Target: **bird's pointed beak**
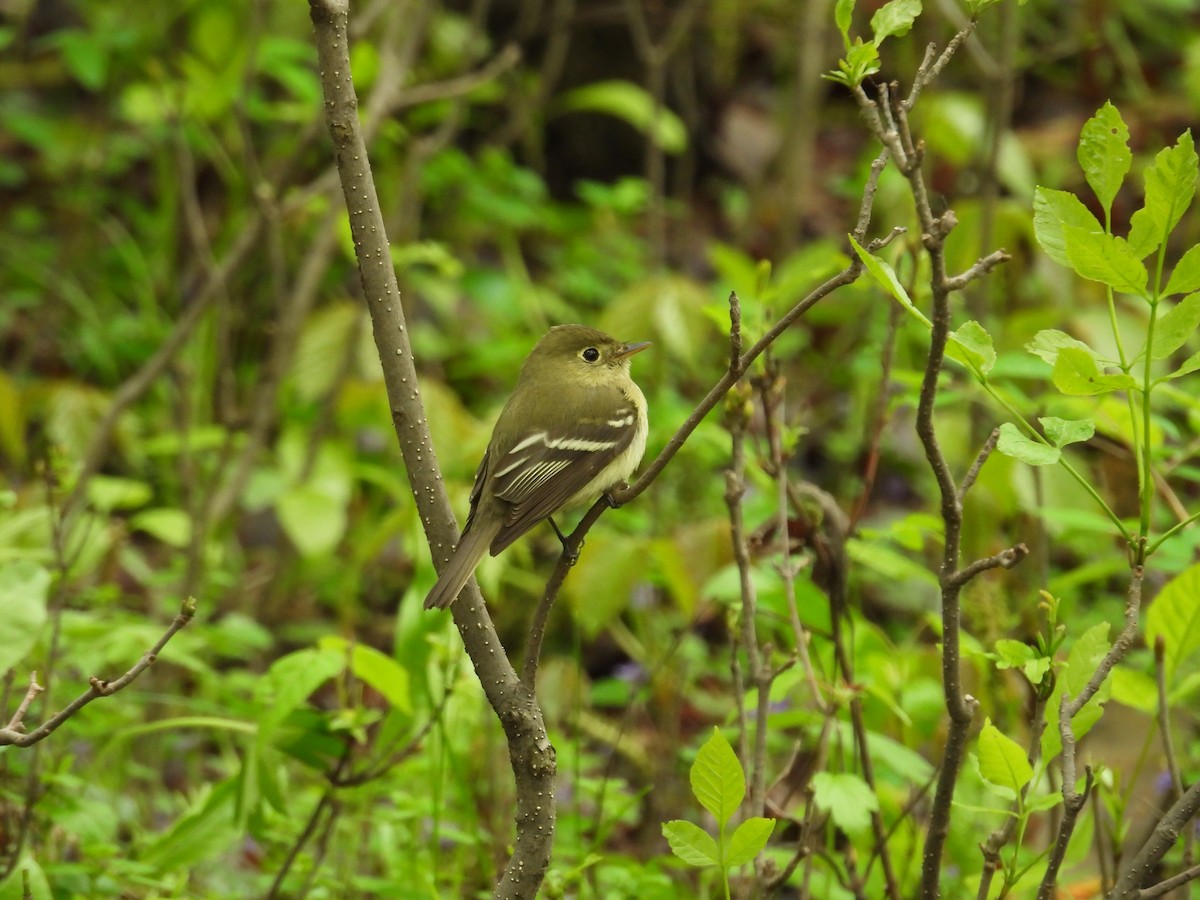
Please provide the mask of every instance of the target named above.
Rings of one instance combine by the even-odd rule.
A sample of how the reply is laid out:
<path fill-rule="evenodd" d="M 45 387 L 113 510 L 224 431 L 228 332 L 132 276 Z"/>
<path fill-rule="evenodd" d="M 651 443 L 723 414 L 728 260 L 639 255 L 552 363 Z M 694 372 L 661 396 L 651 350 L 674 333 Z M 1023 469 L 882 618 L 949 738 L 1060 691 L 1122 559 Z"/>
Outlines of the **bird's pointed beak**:
<path fill-rule="evenodd" d="M 624 358 L 634 355 L 651 346 L 651 342 L 647 342 L 629 343 L 625 344 L 617 355 L 618 358 Z"/>

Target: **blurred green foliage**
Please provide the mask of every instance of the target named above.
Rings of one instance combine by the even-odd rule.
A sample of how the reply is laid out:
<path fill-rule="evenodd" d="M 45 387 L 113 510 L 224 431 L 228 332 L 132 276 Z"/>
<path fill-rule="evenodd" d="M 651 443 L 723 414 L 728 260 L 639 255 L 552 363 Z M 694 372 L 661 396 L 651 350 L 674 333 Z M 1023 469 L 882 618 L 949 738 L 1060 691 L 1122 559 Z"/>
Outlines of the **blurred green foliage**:
<path fill-rule="evenodd" d="M 418 609 L 434 575 L 397 449 L 322 116 L 306 5 L 233 1 L 30 3 L 0 11 L 0 353 L 0 723 L 12 716 L 33 672 L 44 688 L 25 718 L 34 727 L 97 678 L 115 679 L 152 646 L 189 594 L 200 612 L 129 690 L 89 706 L 35 750 L 0 747 L 0 898 L 32 897 L 487 896 L 511 843 L 513 790 L 505 746 L 448 619 Z M 355 7 L 354 69 L 438 459 L 460 518 L 492 422 L 529 347 L 550 324 L 579 320 L 656 346 L 634 364 L 651 406 L 650 455 L 657 453 L 726 366 L 729 292 L 739 294 L 748 342 L 850 258 L 849 232 L 874 150 L 844 89 L 823 81 L 812 120 L 795 121 L 801 49 L 832 72 L 854 33 L 874 34 L 845 79 L 911 77 L 926 41 L 946 42 L 958 21 L 904 1 L 882 20 L 842 2 L 810 44 L 796 48 L 803 3 L 711 1 L 672 64 L 666 116 L 659 118 L 625 37 L 600 32 L 598 61 L 579 34 L 556 70 L 549 32 L 496 8 L 484 19 L 437 2 Z M 1142 533 L 1162 534 L 1200 502 L 1195 378 L 1162 382 L 1143 431 L 1121 396 L 1060 389 L 1071 381 L 1024 346 L 1051 330 L 1081 341 L 1100 364 L 1118 358 L 1116 336 L 1147 334 L 1149 304 L 1108 303 L 1104 286 L 1037 247 L 1034 186 L 1068 193 L 1125 236 L 1152 161 L 1200 112 L 1200 32 L 1185 2 L 1109 2 L 1095 22 L 1069 3 L 997 4 L 983 14 L 1007 25 L 979 34 L 913 110 L 935 188 L 960 221 L 946 248 L 952 273 L 1000 245 L 1014 260 L 971 288 L 956 327 L 977 319 L 990 336 L 986 374 L 1027 421 L 1094 422 L 1094 437 L 1063 450 L 1082 476 L 997 455 L 983 469 L 966 509 L 964 552 L 972 559 L 1025 539 L 1035 551 L 1021 568 L 974 583 L 967 595 L 964 678 L 992 721 L 964 774 L 946 860 L 948 897 L 978 884 L 979 843 L 1002 818 L 1012 746 L 1026 743 L 1024 708 L 1045 677 L 1079 678 L 1120 616 L 1127 547 L 1082 484 L 1091 485 L 1120 523 L 1137 522 L 1148 489 L 1160 493 Z M 730 442 L 719 411 L 708 417 L 647 494 L 594 529 L 554 612 L 539 686 L 560 761 L 559 832 L 546 897 L 717 897 L 724 869 L 694 870 L 670 856 L 661 823 L 696 816 L 687 777 L 705 735 L 737 720 L 730 670 L 741 607 L 723 494 Z M 906 886 L 915 884 L 923 835 L 911 804 L 933 775 L 944 735 L 935 576 L 943 538 L 932 481 L 911 427 L 928 331 L 866 278 L 822 302 L 776 343 L 792 479 L 812 481 L 862 517 L 848 544 L 854 661 L 876 770 L 876 794 Z M 1156 546 L 1153 581 L 1168 582 L 1148 628 L 1169 637 L 1170 697 L 1189 783 L 1197 776 L 1195 528 Z M 1152 651 L 1140 646 L 1114 676 L 1110 694 L 1138 726 L 1108 737 L 1099 794 L 1121 837 L 1161 764 L 1147 716 L 1155 711 Z M 844 850 L 870 857 L 852 736 L 844 715 L 813 790 L 829 852 L 814 861 L 813 896 L 848 897 Z M 783 665 L 792 635 L 775 525 L 779 514 L 761 420 L 753 419 L 746 510 L 763 638 Z M 480 568 L 480 583 L 514 659 L 559 544 L 541 531 Z M 802 817 L 806 784 L 788 794 L 788 759 L 816 740 L 824 722 L 795 667 L 771 684 L 768 755 L 787 816 Z M 1127 118 L 1133 174 L 1093 203 L 1073 156 L 1081 126 L 1110 97 Z M 962 473 L 1006 412 L 960 372 L 944 380 L 937 420 L 951 464 Z M 794 584 L 818 673 L 833 672 L 828 597 L 812 565 Z M 928 274 L 912 233 L 881 254 L 916 310 L 928 308 Z M 871 234 L 912 224 L 912 203 L 895 172 L 883 174 Z M 1176 304 L 1175 326 L 1150 353 L 1186 369 L 1197 306 Z M 1188 276 L 1200 230 L 1193 209 L 1173 223 L 1163 259 Z M 669 196 L 656 199 L 642 158 L 648 139 L 670 151 Z M 669 220 L 669 266 L 657 268 L 645 224 L 659 199 Z M 764 855 L 782 870 L 795 837 L 781 821 Z M 473 79 L 512 39 L 527 56 L 487 78 Z M 124 392 L 174 339 L 177 347 L 129 403 Z M 1140 493 L 1134 448 L 1141 440 L 1157 475 Z M 997 120 L 997 83 L 1013 83 L 1012 122 Z M 1083 841 L 1068 856 L 1070 880 L 1091 877 Z M 863 875 L 867 896 L 881 895 L 879 866 Z M 788 172 L 807 146 L 810 171 Z M 755 141 L 774 148 L 756 168 Z"/>

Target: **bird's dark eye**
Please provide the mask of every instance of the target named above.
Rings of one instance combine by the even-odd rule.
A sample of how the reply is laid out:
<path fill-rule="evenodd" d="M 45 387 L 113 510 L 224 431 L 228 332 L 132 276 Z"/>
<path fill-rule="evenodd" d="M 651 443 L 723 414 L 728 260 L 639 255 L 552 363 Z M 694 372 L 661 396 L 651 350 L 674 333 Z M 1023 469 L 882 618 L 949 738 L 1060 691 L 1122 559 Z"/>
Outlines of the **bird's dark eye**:
<path fill-rule="evenodd" d="M 582 351 L 581 355 L 584 360 L 588 362 L 594 362 L 598 360 L 600 356 L 599 350 L 594 347 L 588 347 Z"/>

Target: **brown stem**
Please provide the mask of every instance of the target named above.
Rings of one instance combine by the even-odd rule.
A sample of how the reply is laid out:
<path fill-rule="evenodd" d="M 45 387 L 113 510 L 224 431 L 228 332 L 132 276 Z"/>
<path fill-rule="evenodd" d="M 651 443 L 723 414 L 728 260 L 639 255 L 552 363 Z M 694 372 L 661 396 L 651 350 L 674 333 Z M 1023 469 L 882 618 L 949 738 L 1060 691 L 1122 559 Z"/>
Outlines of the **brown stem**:
<path fill-rule="evenodd" d="M 405 468 L 436 567 L 442 568 L 457 537 L 457 528 L 433 450 L 384 225 L 357 110 L 358 105 L 349 66 L 348 0 L 310 0 L 325 101 L 325 113 L 347 206 L 357 260 Z M 455 623 L 487 697 L 505 732 L 516 786 L 516 836 L 512 854 L 493 896 L 505 898 L 534 898 L 548 868 L 555 823 L 555 757 L 534 692 L 522 682 L 510 663 L 473 579 L 466 593 L 452 608 Z"/>

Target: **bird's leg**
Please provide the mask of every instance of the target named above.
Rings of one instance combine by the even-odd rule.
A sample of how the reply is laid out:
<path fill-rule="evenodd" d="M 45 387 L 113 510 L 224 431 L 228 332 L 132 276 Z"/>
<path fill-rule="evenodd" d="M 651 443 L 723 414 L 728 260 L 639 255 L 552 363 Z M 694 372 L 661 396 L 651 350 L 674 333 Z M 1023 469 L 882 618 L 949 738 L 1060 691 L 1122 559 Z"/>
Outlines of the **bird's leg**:
<path fill-rule="evenodd" d="M 604 499 L 612 510 L 620 508 L 623 505 L 615 499 L 615 492 L 628 487 L 628 483 L 622 480 L 603 495 Z"/>
<path fill-rule="evenodd" d="M 568 565 L 572 566 L 577 562 L 582 545 L 581 541 L 578 547 L 573 547 L 567 536 L 565 536 L 554 521 L 552 517 L 547 517 L 547 520 L 555 532 L 562 545 L 564 554 L 568 560 Z"/>

